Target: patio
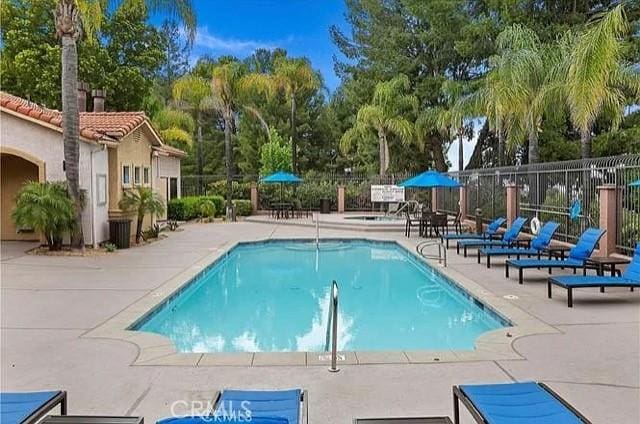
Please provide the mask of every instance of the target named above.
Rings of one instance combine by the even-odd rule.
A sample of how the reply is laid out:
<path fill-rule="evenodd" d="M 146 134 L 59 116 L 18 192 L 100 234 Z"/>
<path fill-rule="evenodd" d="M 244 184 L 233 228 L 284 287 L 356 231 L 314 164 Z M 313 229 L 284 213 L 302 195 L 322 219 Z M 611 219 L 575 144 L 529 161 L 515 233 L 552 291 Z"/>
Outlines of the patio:
<path fill-rule="evenodd" d="M 477 265 L 474 257 L 465 259 L 450 250 L 449 267 L 499 296 L 516 295 L 509 302 L 560 331 L 556 334 L 537 335 L 514 339 L 513 348 L 523 359 L 417 364 L 380 365 L 372 358 L 355 358 L 372 365 L 344 366 L 338 374 L 329 374 L 324 366 L 207 367 L 132 365 L 139 353 L 136 346 L 124 341 L 82 337 L 175 276 L 217 250 L 223 250 L 239 240 L 316 236 L 313 228 L 275 223 L 244 222 L 235 224 L 188 224 L 182 232 L 168 233 L 167 239 L 139 248 L 96 257 L 45 257 L 20 254 L 30 246 L 19 243 L 2 243 L 1 325 L 1 382 L 3 390 L 63 389 L 69 391 L 69 414 L 126 414 L 143 415 L 147 423 L 170 414 L 172 401 L 210 400 L 215 390 L 226 388 L 277 388 L 300 387 L 309 390 L 309 418 L 311 424 L 348 423 L 353 417 L 452 415 L 451 388 L 454 384 L 536 379 L 546 382 L 594 422 L 635 423 L 640 419 L 640 293 L 611 289 L 604 296 L 596 290 L 578 290 L 574 309 L 567 308 L 564 294 L 555 292 L 553 301 L 546 298 L 546 272 L 531 273 L 523 286 L 504 278 L 504 268 L 497 263 L 490 269 Z M 321 237 L 347 236 L 402 240 L 402 232 L 351 232 L 346 229 L 321 229 Z M 462 422 L 472 422 L 465 414 Z"/>

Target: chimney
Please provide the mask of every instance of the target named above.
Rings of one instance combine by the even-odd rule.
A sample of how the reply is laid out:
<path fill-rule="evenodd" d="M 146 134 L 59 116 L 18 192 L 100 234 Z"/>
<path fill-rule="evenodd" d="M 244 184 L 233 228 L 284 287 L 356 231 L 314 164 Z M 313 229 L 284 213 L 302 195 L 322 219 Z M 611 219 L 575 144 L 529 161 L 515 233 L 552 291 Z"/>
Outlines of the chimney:
<path fill-rule="evenodd" d="M 87 110 L 87 94 L 89 90 L 89 86 L 88 84 L 83 82 L 79 82 L 78 85 L 77 99 L 78 103 L 78 108 L 79 112 L 86 112 Z"/>
<path fill-rule="evenodd" d="M 92 90 L 93 104 L 93 112 L 104 112 L 105 110 L 105 104 L 106 90 L 102 89 L 98 90 Z"/>

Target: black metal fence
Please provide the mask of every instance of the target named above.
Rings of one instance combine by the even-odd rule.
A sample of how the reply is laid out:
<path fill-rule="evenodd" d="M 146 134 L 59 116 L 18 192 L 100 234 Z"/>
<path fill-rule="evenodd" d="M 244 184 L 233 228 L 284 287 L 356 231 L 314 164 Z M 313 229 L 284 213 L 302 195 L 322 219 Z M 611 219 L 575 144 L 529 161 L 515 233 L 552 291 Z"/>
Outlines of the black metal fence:
<path fill-rule="evenodd" d="M 481 209 L 485 220 L 506 215 L 506 184 L 515 182 L 520 188 L 520 209 L 522 215 L 531 218 L 537 216 L 541 221 L 554 220 L 561 224 L 557 237 L 573 243 L 588 226 L 598 226 L 600 209 L 597 186 L 611 184 L 617 187 L 618 212 L 616 230 L 617 247 L 621 252 L 630 253 L 640 238 L 640 188 L 629 187 L 629 183 L 640 178 L 640 154 L 630 154 L 615 157 L 474 170 L 449 173 L 467 187 L 467 216 L 475 217 L 477 209 Z M 334 210 L 337 206 L 337 187 L 342 184 L 345 188 L 345 210 L 350 211 L 373 211 L 384 206 L 371 203 L 371 184 L 396 184 L 414 175 L 406 173 L 398 173 L 385 176 L 352 173 L 348 174 L 330 173 L 310 173 L 304 176 L 304 183 L 294 186 L 258 184 L 261 207 L 268 208 L 271 203 L 282 199 L 287 201 L 294 200 L 304 208 L 318 210 L 321 198 L 328 198 Z M 184 176 L 182 180 L 182 196 L 225 193 L 226 176 L 222 175 Z M 436 193 L 438 209 L 455 215 L 459 209 L 459 189 L 438 189 Z M 250 184 L 259 181 L 257 176 L 239 176 L 234 177 L 234 197 L 249 199 Z M 431 205 L 431 194 L 429 190 L 406 189 L 406 200 L 416 200 L 425 205 Z M 582 211 L 577 219 L 570 219 L 569 209 L 575 200 L 580 202 Z"/>

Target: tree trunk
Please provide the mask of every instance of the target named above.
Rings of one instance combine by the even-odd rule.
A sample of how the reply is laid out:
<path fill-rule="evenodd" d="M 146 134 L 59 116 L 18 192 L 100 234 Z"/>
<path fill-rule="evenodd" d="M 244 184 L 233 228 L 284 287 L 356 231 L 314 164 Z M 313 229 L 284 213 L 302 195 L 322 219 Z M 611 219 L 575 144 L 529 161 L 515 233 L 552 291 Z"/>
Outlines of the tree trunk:
<path fill-rule="evenodd" d="M 385 148 L 385 138 L 382 130 L 378 130 L 379 150 L 379 173 L 380 177 L 384 177 L 386 173 L 385 162 L 386 164 L 385 153 L 386 149 Z"/>
<path fill-rule="evenodd" d="M 77 96 L 78 80 L 77 76 L 78 58 L 75 38 L 68 34 L 62 34 L 62 122 L 65 168 L 65 172 L 69 193 L 74 202 L 75 208 L 75 221 L 76 227 L 71 236 L 71 244 L 72 248 L 84 249 L 84 241 L 82 227 L 82 205 L 79 181 L 79 159 L 80 155 L 79 140 L 79 114 Z"/>
<path fill-rule="evenodd" d="M 503 166 L 505 162 L 505 143 L 504 134 L 502 130 L 503 129 L 498 128 L 497 130 L 498 142 L 498 159 L 497 157 L 498 166 Z"/>
<path fill-rule="evenodd" d="M 435 165 L 436 169 L 441 172 L 447 172 L 447 166 L 443 151 L 442 143 L 440 139 L 436 137 L 432 137 L 432 152 Z"/>
<path fill-rule="evenodd" d="M 203 173 L 203 140 L 202 129 L 201 112 L 199 109 L 197 112 L 197 162 L 198 184 L 198 194 L 202 195 L 203 191 L 203 181 L 202 177 Z"/>
<path fill-rule="evenodd" d="M 591 141 L 591 133 L 590 129 L 580 131 L 581 149 L 581 155 L 582 159 L 586 159 L 591 157 L 592 144 Z"/>
<path fill-rule="evenodd" d="M 539 156 L 539 146 L 538 133 L 536 129 L 530 133 L 528 140 L 528 163 L 533 164 L 538 163 L 540 159 Z"/>
<path fill-rule="evenodd" d="M 292 93 L 291 98 L 291 109 L 290 124 L 291 126 L 290 131 L 292 154 L 292 169 L 294 174 L 298 175 L 297 150 L 297 139 L 296 116 L 296 104 L 295 95 L 296 94 Z"/>
<path fill-rule="evenodd" d="M 144 213 L 143 215 L 139 215 L 137 216 L 136 235 L 136 244 L 139 244 L 142 236 L 142 229 L 144 218 Z"/>
<path fill-rule="evenodd" d="M 389 168 L 390 162 L 389 144 L 385 133 L 384 135 L 384 156 L 385 162 L 384 160 L 384 165 L 385 175 Z"/>
<path fill-rule="evenodd" d="M 464 128 L 460 127 L 458 131 L 459 144 L 458 151 L 459 158 L 458 159 L 458 170 L 463 172 L 464 168 L 464 147 L 463 143 L 464 139 Z"/>
<path fill-rule="evenodd" d="M 228 111 L 225 115 L 224 119 L 225 123 L 224 133 L 225 137 L 225 153 L 226 175 L 227 182 L 226 193 L 226 217 L 229 219 L 233 219 L 232 206 L 232 158 L 233 156 L 231 139 L 232 135 L 233 115 L 231 111 Z"/>

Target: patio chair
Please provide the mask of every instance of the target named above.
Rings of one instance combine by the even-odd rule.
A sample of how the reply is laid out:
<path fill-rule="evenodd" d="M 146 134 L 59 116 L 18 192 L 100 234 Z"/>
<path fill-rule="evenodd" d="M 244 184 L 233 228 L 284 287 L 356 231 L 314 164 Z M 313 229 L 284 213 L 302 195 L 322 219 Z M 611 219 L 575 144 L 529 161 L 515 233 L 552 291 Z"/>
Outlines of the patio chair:
<path fill-rule="evenodd" d="M 487 257 L 487 268 L 491 268 L 491 257 L 496 256 L 505 256 L 510 257 L 515 255 L 518 260 L 523 256 L 536 256 L 539 260 L 543 250 L 550 245 L 552 239 L 560 224 L 552 221 L 549 221 L 541 228 L 538 234 L 530 243 L 530 247 L 526 248 L 518 247 L 494 247 L 478 249 L 477 254 L 477 261 L 479 265 L 481 262 L 481 256 L 484 255 Z"/>
<path fill-rule="evenodd" d="M 464 257 L 467 257 L 468 248 L 495 247 L 512 247 L 518 245 L 519 241 L 519 235 L 527 220 L 527 218 L 519 217 L 512 222 L 510 227 L 504 233 L 501 240 L 471 239 L 458 240 L 456 250 L 459 255 L 461 246 L 464 251 Z"/>
<path fill-rule="evenodd" d="M 6 392 L 0 393 L 0 423 L 4 424 L 35 423 L 47 414 L 57 406 L 60 405 L 60 415 L 67 415 L 67 395 L 66 391 L 43 391 L 41 392 Z"/>
<path fill-rule="evenodd" d="M 157 424 L 202 424 L 214 422 L 229 423 L 249 422 L 253 424 L 308 424 L 308 393 L 298 389 L 291 390 L 261 391 L 233 390 L 227 390 L 215 393 L 212 410 L 208 416 L 172 417 L 160 420 Z M 211 421 L 214 417 L 219 421 Z"/>
<path fill-rule="evenodd" d="M 579 423 L 592 424 L 589 420 L 549 387 L 543 383 L 537 382 L 517 382 L 513 383 L 475 385 L 462 385 L 453 387 L 454 411 L 454 424 L 460 424 L 459 402 L 461 402 L 468 410 L 477 423 L 488 424 L 558 424 Z"/>
<path fill-rule="evenodd" d="M 567 289 L 567 307 L 573 307 L 573 288 L 591 288 L 600 287 L 602 292 L 607 287 L 620 287 L 629 288 L 633 291 L 633 287 L 640 287 L 640 241 L 636 246 L 632 261 L 620 277 L 606 276 L 566 276 L 550 277 L 548 280 L 548 298 L 552 298 L 552 285 L 554 285 Z"/>
<path fill-rule="evenodd" d="M 419 218 L 413 218 L 410 213 L 408 209 L 404 209 L 405 215 L 405 235 L 406 237 L 410 237 L 412 228 L 417 228 L 420 234 L 422 220 Z"/>
<path fill-rule="evenodd" d="M 523 284 L 523 270 L 533 268 L 548 268 L 550 275 L 553 268 L 571 268 L 575 274 L 577 269 L 582 269 L 585 276 L 586 274 L 586 262 L 596 248 L 598 242 L 605 232 L 605 230 L 594 228 L 589 228 L 581 235 L 576 244 L 569 252 L 568 258 L 563 260 L 553 259 L 532 259 L 506 260 L 505 275 L 509 279 L 509 268 L 512 266 L 518 269 L 519 273 L 519 284 Z"/>
<path fill-rule="evenodd" d="M 500 217 L 489 223 L 486 230 L 480 234 L 471 233 L 451 234 L 446 234 L 441 237 L 442 242 L 446 242 L 447 250 L 449 247 L 449 240 L 476 239 L 489 239 L 499 237 L 498 230 L 507 220 L 504 218 Z"/>
<path fill-rule="evenodd" d="M 448 216 L 445 214 L 440 214 L 436 213 L 431 217 L 430 222 L 430 237 L 432 229 L 436 237 L 440 237 L 448 232 Z"/>

